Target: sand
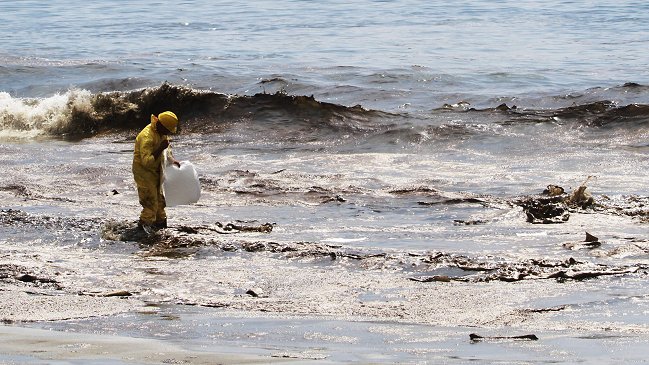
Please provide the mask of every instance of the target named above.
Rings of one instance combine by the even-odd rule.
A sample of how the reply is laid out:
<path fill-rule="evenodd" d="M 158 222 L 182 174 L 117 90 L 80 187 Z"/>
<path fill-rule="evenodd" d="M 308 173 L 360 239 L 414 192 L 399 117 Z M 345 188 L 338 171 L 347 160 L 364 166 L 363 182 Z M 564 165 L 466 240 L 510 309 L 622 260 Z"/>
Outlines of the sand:
<path fill-rule="evenodd" d="M 56 364 L 86 364 L 90 363 L 113 364 L 228 364 L 299 363 L 290 359 L 261 356 L 246 355 L 239 353 L 221 353 L 192 351 L 167 342 L 151 339 L 145 339 L 117 336 L 97 335 L 85 333 L 71 333 L 6 326 L 0 326 L 0 364 L 35 364 L 39 363 Z"/>

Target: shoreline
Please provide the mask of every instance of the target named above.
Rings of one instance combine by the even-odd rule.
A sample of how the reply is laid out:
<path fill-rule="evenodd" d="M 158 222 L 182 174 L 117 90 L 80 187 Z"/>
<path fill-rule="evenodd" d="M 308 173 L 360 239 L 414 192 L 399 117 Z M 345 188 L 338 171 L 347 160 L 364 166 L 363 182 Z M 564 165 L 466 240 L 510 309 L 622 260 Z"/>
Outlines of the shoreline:
<path fill-rule="evenodd" d="M 434 295 L 415 295 L 419 304 L 412 302 L 408 311 L 420 312 L 408 320 L 390 315 L 386 311 L 392 301 L 375 295 L 363 304 L 380 311 L 373 316 L 319 315 L 264 306 L 268 298 L 250 298 L 250 302 L 259 304 L 248 309 L 162 301 L 144 301 L 134 297 L 89 296 L 66 292 L 57 295 L 47 289 L 4 284 L 0 292 L 0 311 L 4 324 L 0 329 L 0 364 L 44 364 L 61 365 L 93 363 L 108 364 L 203 364 L 318 363 L 322 364 L 363 363 L 415 363 L 426 361 L 460 364 L 476 363 L 495 364 L 508 360 L 529 363 L 547 362 L 570 363 L 617 357 L 632 362 L 646 355 L 648 329 L 641 319 L 641 308 L 637 308 L 638 322 L 618 323 L 596 318 L 609 310 L 605 304 L 578 299 L 590 287 L 585 283 L 561 284 L 570 286 L 573 295 L 556 295 L 557 283 L 489 283 L 491 284 L 439 283 L 432 289 Z M 539 341 L 521 341 L 512 338 L 529 335 L 537 336 Z M 478 343 L 469 339 L 475 333 L 487 339 Z M 600 344 L 600 350 L 592 352 L 591 345 Z M 418 311 L 435 311 L 428 314 Z"/>
<path fill-rule="evenodd" d="M 413 363 L 428 361 L 461 364 L 476 362 L 494 365 L 503 361 L 572 363 L 604 358 L 634 361 L 647 355 L 646 293 L 646 269 L 600 275 L 590 280 L 578 280 L 567 274 L 580 267 L 575 260 L 544 260 L 512 262 L 503 269 L 529 270 L 536 265 L 542 274 L 547 270 L 564 273 L 564 277 L 528 275 L 512 281 L 513 276 L 484 276 L 498 269 L 487 265 L 490 261 L 437 252 L 418 254 L 408 251 L 378 255 L 358 249 L 264 241 L 251 232 L 232 241 L 211 241 L 210 234 L 189 233 L 169 228 L 156 236 L 161 240 L 145 246 L 122 242 L 115 248 L 113 241 L 102 241 L 103 250 L 74 245 L 55 250 L 41 244 L 37 255 L 33 246 L 9 239 L 3 247 L 5 258 L 0 264 L 4 276 L 0 290 L 0 320 L 6 324 L 0 332 L 0 363 L 55 364 L 83 364 L 90 360 L 109 365 L 164 363 L 200 364 L 283 363 Z M 6 219 L 32 227 L 40 227 L 29 216 L 5 212 Z M 466 268 L 471 276 L 451 275 L 456 272 L 441 264 Z M 473 344 L 471 333 L 498 340 Z M 539 341 L 517 341 L 510 338 L 533 335 Z M 614 356 L 605 351 L 619 347 L 629 350 Z M 593 354 L 590 348 L 596 342 L 603 350 Z M 609 318 L 611 311 L 624 313 L 624 317 Z M 96 223 L 85 222 L 94 236 Z M 36 231 L 32 243 L 44 235 Z M 600 293 L 600 287 L 612 288 Z"/>
<path fill-rule="evenodd" d="M 280 364 L 288 363 L 299 364 L 291 359 L 257 355 L 247 355 L 240 352 L 227 352 L 221 349 L 217 351 L 201 351 L 191 350 L 166 341 L 120 336 L 65 332 L 1 325 L 0 330 L 0 363 L 39 363 L 46 360 L 48 364 L 88 363 L 86 361 L 99 361 L 103 364 L 158 364 L 162 363 L 173 364 L 255 364 L 267 363 Z"/>

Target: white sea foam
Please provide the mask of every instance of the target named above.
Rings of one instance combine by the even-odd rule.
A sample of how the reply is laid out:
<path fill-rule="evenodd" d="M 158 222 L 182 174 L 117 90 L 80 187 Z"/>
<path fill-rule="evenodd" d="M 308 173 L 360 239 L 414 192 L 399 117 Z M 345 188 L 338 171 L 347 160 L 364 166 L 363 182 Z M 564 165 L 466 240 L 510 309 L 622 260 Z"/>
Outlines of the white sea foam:
<path fill-rule="evenodd" d="M 0 92 L 0 139 L 30 139 L 40 136 L 56 134 L 68 127 L 74 110 L 81 110 L 87 112 L 92 110 L 91 102 L 92 94 L 86 90 L 73 89 L 63 93 L 59 93 L 46 98 L 20 98 L 12 97 L 8 92 Z"/>
<path fill-rule="evenodd" d="M 334 237 L 330 238 L 327 238 L 322 240 L 323 242 L 340 243 L 345 243 L 360 242 L 365 241 L 368 239 L 366 237 L 356 238 L 347 238 Z"/>

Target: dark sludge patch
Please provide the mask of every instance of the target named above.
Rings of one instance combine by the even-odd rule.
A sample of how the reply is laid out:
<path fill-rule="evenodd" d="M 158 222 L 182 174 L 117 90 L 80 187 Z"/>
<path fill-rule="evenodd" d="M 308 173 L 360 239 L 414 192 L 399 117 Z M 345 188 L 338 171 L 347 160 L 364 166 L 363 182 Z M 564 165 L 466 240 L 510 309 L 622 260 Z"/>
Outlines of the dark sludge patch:
<path fill-rule="evenodd" d="M 270 233 L 273 229 L 274 223 L 265 223 L 258 225 L 254 225 L 246 224 L 246 222 L 242 222 L 228 223 L 224 224 L 220 222 L 216 222 L 215 225 L 221 229 L 226 232 L 257 232 Z"/>
<path fill-rule="evenodd" d="M 602 243 L 599 238 L 593 235 L 588 232 L 585 232 L 585 240 L 578 242 L 567 242 L 563 244 L 563 247 L 573 250 L 582 249 L 592 249 L 600 247 Z"/>
<path fill-rule="evenodd" d="M 110 220 L 105 222 L 101 226 L 101 235 L 102 239 L 111 240 L 109 241 L 138 242 L 144 240 L 150 235 L 141 228 L 137 226 L 137 222 L 133 222 Z"/>
<path fill-rule="evenodd" d="M 529 223 L 538 224 L 549 224 L 564 223 L 568 221 L 571 213 L 592 212 L 637 218 L 644 223 L 649 222 L 649 197 L 633 196 L 626 197 L 621 200 L 613 200 L 605 195 L 595 197 L 590 193 L 586 184 L 591 179 L 590 175 L 586 181 L 573 191 L 568 194 L 562 187 L 555 185 L 550 185 L 539 195 L 513 199 L 512 203 L 523 208 Z"/>
<path fill-rule="evenodd" d="M 611 100 L 601 100 L 588 103 L 575 105 L 556 109 L 541 109 L 519 108 L 514 105 L 510 107 L 506 104 L 501 104 L 495 107 L 480 109 L 473 108 L 467 103 L 460 103 L 453 105 L 446 104 L 441 108 L 434 110 L 440 112 L 478 113 L 501 114 L 505 119 L 499 124 L 508 125 L 519 123 L 576 123 L 584 126 L 597 128 L 634 125 L 639 127 L 646 126 L 649 115 L 649 105 L 639 104 L 619 105 Z M 646 86 L 631 84 L 622 87 L 632 89 L 645 88 Z"/>
<path fill-rule="evenodd" d="M 533 334 L 513 336 L 481 336 L 473 333 L 469 335 L 469 337 L 471 342 L 475 342 L 493 340 L 524 340 L 535 341 L 540 339 L 537 336 Z"/>
<path fill-rule="evenodd" d="M 293 201 L 302 199 L 310 203 L 324 204 L 331 203 L 343 203 L 347 201 L 343 194 L 353 194 L 359 191 L 352 189 L 341 189 L 341 191 L 336 191 L 318 186 L 311 186 L 306 189 L 293 187 L 286 184 L 284 180 L 276 178 L 276 175 L 281 173 L 282 170 L 266 174 L 245 170 L 231 170 L 223 177 L 217 178 L 201 177 L 201 186 L 207 191 L 214 191 L 224 193 L 230 193 L 262 199 L 268 198 L 280 200 L 287 198 Z"/>
<path fill-rule="evenodd" d="M 12 192 L 15 196 L 20 197 L 26 200 L 42 200 L 51 201 L 70 202 L 74 202 L 73 200 L 66 198 L 59 197 L 55 196 L 47 196 L 40 194 L 34 192 L 26 186 L 17 184 L 8 184 L 10 185 L 0 186 L 0 191 Z"/>
<path fill-rule="evenodd" d="M 308 201 L 312 201 L 320 204 L 335 203 L 343 203 L 347 202 L 347 199 L 343 197 L 343 195 L 329 189 L 318 186 L 311 186 L 304 194 L 304 199 Z M 350 190 L 346 192 L 351 192 Z"/>
<path fill-rule="evenodd" d="M 438 201 L 418 202 L 418 205 L 425 206 L 446 205 L 469 204 L 477 204 L 485 206 L 489 205 L 485 200 L 476 198 L 466 197 L 468 198 L 450 198 L 442 199 Z"/>
<path fill-rule="evenodd" d="M 539 110 L 528 110 L 523 112 L 519 112 L 512 110 L 507 110 L 511 116 L 519 116 L 523 119 L 533 119 L 535 118 L 539 121 L 547 121 L 549 122 L 558 120 L 567 121 L 575 121 L 583 125 L 595 127 L 610 127 L 618 125 L 626 125 L 630 124 L 645 125 L 649 116 L 649 105 L 636 104 L 632 104 L 620 106 L 613 102 L 605 100 L 590 103 L 572 106 L 549 111 Z"/>
<path fill-rule="evenodd" d="M 186 240 L 160 232 L 156 232 L 139 241 L 140 247 L 144 250 L 140 253 L 146 257 L 148 256 L 163 257 L 171 259 L 181 259 L 194 256 L 204 244 L 201 242 Z"/>
<path fill-rule="evenodd" d="M 540 313 L 557 312 L 562 311 L 568 309 L 568 305 L 560 305 L 553 307 L 545 308 L 525 309 L 521 310 L 521 312 L 526 313 Z"/>
<path fill-rule="evenodd" d="M 570 217 L 570 212 L 576 212 L 580 210 L 594 209 L 601 206 L 596 203 L 594 198 L 588 190 L 586 183 L 593 177 L 589 176 L 579 187 L 569 194 L 565 192 L 565 189 L 557 185 L 548 185 L 540 196 L 530 196 L 514 200 L 513 203 L 523 208 L 527 218 L 527 222 L 535 224 L 551 224 L 564 223 L 568 221 Z"/>
<path fill-rule="evenodd" d="M 3 191 L 13 192 L 16 196 L 18 196 L 26 198 L 30 198 L 32 197 L 32 193 L 30 192 L 26 186 L 22 185 L 21 185 L 12 184 L 0 187 L 0 190 Z"/>
<path fill-rule="evenodd" d="M 96 218 L 61 217 L 33 214 L 28 213 L 20 210 L 12 209 L 4 209 L 0 211 L 0 224 L 6 226 L 12 227 L 25 226 L 31 226 L 46 229 L 71 229 L 83 231 L 93 231 L 100 223 L 100 219 Z"/>
<path fill-rule="evenodd" d="M 517 202 L 517 204 L 523 208 L 527 218 L 527 222 L 535 224 L 551 224 L 564 223 L 569 220 L 570 215 L 568 207 L 561 196 L 557 197 L 548 197 L 528 198 Z"/>
<path fill-rule="evenodd" d="M 649 105 L 630 104 L 625 106 L 619 107 L 608 111 L 594 120 L 591 125 L 599 127 L 610 127 L 618 125 L 625 125 L 634 124 L 638 126 L 646 126 L 647 121 L 649 118 Z"/>
<path fill-rule="evenodd" d="M 568 192 L 562 186 L 550 184 L 540 194 L 505 199 L 482 195 L 478 196 L 469 195 L 456 197 L 448 197 L 433 189 L 427 188 L 412 188 L 389 191 L 396 195 L 417 195 L 422 194 L 430 196 L 432 200 L 416 202 L 421 206 L 437 206 L 467 204 L 477 204 L 487 208 L 505 206 L 509 207 L 518 206 L 522 208 L 528 222 L 534 224 L 559 224 L 567 222 L 572 214 L 579 213 L 598 213 L 632 217 L 643 223 L 649 222 L 649 197 L 635 196 L 629 196 L 614 200 L 605 195 L 595 196 L 589 191 L 587 184 L 593 178 L 589 176 L 582 184 L 572 191 Z M 455 225 L 474 225 L 487 224 L 488 220 L 474 219 L 472 220 L 454 220 Z"/>
<path fill-rule="evenodd" d="M 633 274 L 637 273 L 646 275 L 647 266 L 640 265 L 632 266 L 617 266 L 595 265 L 585 262 L 580 262 L 572 258 L 560 261 L 539 260 L 533 259 L 517 262 L 495 263 L 482 262 L 477 260 L 464 257 L 447 256 L 439 264 L 446 268 L 453 267 L 458 268 L 464 271 L 474 271 L 478 273 L 461 276 L 435 275 L 425 275 L 409 277 L 411 281 L 426 282 L 449 282 L 453 281 L 470 282 L 488 282 L 495 281 L 514 282 L 526 280 L 539 280 L 554 279 L 559 282 L 564 282 L 570 280 L 585 280 L 604 276 Z"/>
<path fill-rule="evenodd" d="M 425 186 L 416 186 L 416 187 L 396 189 L 388 191 L 390 194 L 399 195 L 424 194 L 425 195 L 438 195 L 441 193 L 439 190 Z"/>
<path fill-rule="evenodd" d="M 252 222 L 237 221 L 229 223 L 216 222 L 213 226 L 189 226 L 185 225 L 153 231 L 148 233 L 134 222 L 109 220 L 103 223 L 101 235 L 103 239 L 114 241 L 124 241 L 137 242 L 143 250 L 143 256 L 158 256 L 170 258 L 186 258 L 194 255 L 203 247 L 207 246 L 220 248 L 224 251 L 236 251 L 241 250 L 249 252 L 266 251 L 266 247 L 255 243 L 243 242 L 238 248 L 214 238 L 214 234 L 222 235 L 249 232 L 270 233 L 275 223 L 256 224 Z"/>
<path fill-rule="evenodd" d="M 460 193 L 448 194 L 436 189 L 426 186 L 416 186 L 390 190 L 388 193 L 399 196 L 424 196 L 430 200 L 424 201 L 418 201 L 417 204 L 421 206 L 455 205 L 466 204 L 477 204 L 486 207 L 495 202 L 497 199 L 487 196 L 478 196 L 474 194 L 466 193 Z"/>
<path fill-rule="evenodd" d="M 197 242 L 190 240 L 184 239 L 182 235 L 191 234 L 197 234 L 199 229 L 188 227 L 181 227 L 177 230 L 178 234 L 172 234 L 166 229 L 151 232 L 147 232 L 135 222 L 110 220 L 103 223 L 101 229 L 101 238 L 112 241 L 133 242 L 137 242 L 143 251 L 143 256 L 155 256 L 164 257 L 172 259 L 178 259 L 190 257 L 198 251 L 199 247 L 209 243 L 203 241 Z"/>
<path fill-rule="evenodd" d="M 345 203 L 347 200 L 343 197 L 340 195 L 337 195 L 333 196 L 322 196 L 321 199 L 320 203 L 324 204 L 329 203 Z"/>
<path fill-rule="evenodd" d="M 224 235 L 243 233 L 271 233 L 275 224 L 271 223 L 258 224 L 254 222 L 246 222 L 238 221 L 226 224 L 219 222 L 209 226 L 181 226 L 164 229 L 148 234 L 137 227 L 136 223 L 110 221 L 103 224 L 102 238 L 117 241 L 135 241 L 146 251 L 145 255 L 162 256 L 173 258 L 180 258 L 193 255 L 202 247 L 209 247 L 226 252 L 240 252 L 281 254 L 288 258 L 302 259 L 317 258 L 326 258 L 332 261 L 346 259 L 357 261 L 388 257 L 387 253 L 365 253 L 350 249 L 343 249 L 339 246 L 308 242 L 297 242 L 281 243 L 270 241 L 223 240 L 217 237 Z"/>
<path fill-rule="evenodd" d="M 481 225 L 489 223 L 487 222 L 489 221 L 480 219 L 468 220 L 463 220 L 457 219 L 453 221 L 455 225 L 463 225 L 467 226 L 474 225 Z"/>
<path fill-rule="evenodd" d="M 263 240 L 227 239 L 218 239 L 223 234 L 233 234 L 251 232 L 269 234 L 271 230 L 272 224 L 231 224 L 232 231 L 225 231 L 226 225 L 221 223 L 210 226 L 184 226 L 165 229 L 146 236 L 138 241 L 143 250 L 142 254 L 146 256 L 161 256 L 171 258 L 182 258 L 195 255 L 204 247 L 229 252 L 252 253 L 265 253 L 279 256 L 285 259 L 308 260 L 324 260 L 367 270 L 384 269 L 400 270 L 409 275 L 408 280 L 420 282 L 489 282 L 493 281 L 512 282 L 527 280 L 554 280 L 561 282 L 572 280 L 585 280 L 604 276 L 634 274 L 646 275 L 648 267 L 640 265 L 632 266 L 611 266 L 578 261 L 571 257 L 564 260 L 530 259 L 518 262 L 491 261 L 483 259 L 441 252 L 424 253 L 404 252 L 387 253 L 383 252 L 371 252 L 347 247 L 311 242 L 278 242 Z"/>
<path fill-rule="evenodd" d="M 562 260 L 529 259 L 517 262 L 508 262 L 493 258 L 477 258 L 441 252 L 380 252 L 315 242 L 275 242 L 256 235 L 270 235 L 275 225 L 271 223 L 266 223 L 239 221 L 200 226 L 181 226 L 164 229 L 149 234 L 138 228 L 136 222 L 116 221 L 109 220 L 48 217 L 10 209 L 0 211 L 0 224 L 8 227 L 29 226 L 82 231 L 92 231 L 101 228 L 101 238 L 108 240 L 137 242 L 142 249 L 141 255 L 162 256 L 179 259 L 195 255 L 207 247 L 225 252 L 262 253 L 276 255 L 285 259 L 316 261 L 325 264 L 336 262 L 341 265 L 352 265 L 357 268 L 367 270 L 401 270 L 409 280 L 421 282 L 484 282 L 497 281 L 512 282 L 524 280 L 555 280 L 561 282 L 573 280 L 583 280 L 614 275 L 648 275 L 649 266 L 640 264 L 632 266 L 617 266 L 577 261 L 573 257 Z M 646 242 L 631 239 L 631 243 L 646 248 L 639 244 Z M 592 234 L 585 241 L 597 242 Z M 226 235 L 242 235 L 226 239 Z M 23 273 L 33 275 L 37 278 L 42 277 L 32 273 Z M 27 282 L 30 277 L 25 275 Z"/>
<path fill-rule="evenodd" d="M 635 218 L 644 223 L 649 223 L 649 196 L 641 196 L 634 195 L 625 197 L 623 200 L 614 200 L 605 196 L 598 200 L 600 206 L 613 214 Z"/>
<path fill-rule="evenodd" d="M 281 77 L 272 77 L 274 78 L 262 79 L 257 83 L 260 84 L 267 84 L 277 82 L 288 85 L 288 81 Z"/>
<path fill-rule="evenodd" d="M 219 234 L 232 234 L 242 232 L 255 232 L 270 233 L 275 225 L 275 223 L 266 223 L 258 224 L 254 222 L 250 222 L 238 221 L 226 223 L 217 222 L 212 226 L 205 225 L 199 226 L 192 226 L 182 225 L 149 233 L 145 232 L 136 222 L 110 220 L 102 223 L 102 238 L 113 241 L 133 241 L 143 243 L 154 243 L 158 241 L 163 241 L 165 237 L 177 238 L 175 232 L 181 234 L 180 236 L 216 233 Z"/>
<path fill-rule="evenodd" d="M 42 273 L 35 273 L 23 266 L 12 264 L 0 264 L 0 282 L 4 283 L 19 284 L 33 287 L 53 289 L 58 290 L 62 290 L 62 287 L 57 280 L 53 279 Z"/>

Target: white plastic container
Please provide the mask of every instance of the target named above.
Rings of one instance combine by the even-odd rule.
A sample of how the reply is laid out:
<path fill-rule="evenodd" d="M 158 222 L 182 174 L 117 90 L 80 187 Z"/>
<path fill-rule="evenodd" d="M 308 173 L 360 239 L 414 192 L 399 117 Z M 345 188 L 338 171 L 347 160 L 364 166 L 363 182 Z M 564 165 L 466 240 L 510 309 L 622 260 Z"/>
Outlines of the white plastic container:
<path fill-rule="evenodd" d="M 180 167 L 174 165 L 168 157 L 169 149 L 164 152 L 165 160 L 163 166 L 163 182 L 162 186 L 166 202 L 166 206 L 171 207 L 179 205 L 186 205 L 195 203 L 200 199 L 201 189 L 199 179 L 194 165 L 188 161 L 180 161 Z"/>

